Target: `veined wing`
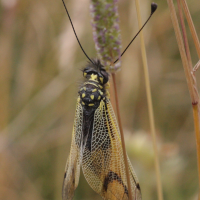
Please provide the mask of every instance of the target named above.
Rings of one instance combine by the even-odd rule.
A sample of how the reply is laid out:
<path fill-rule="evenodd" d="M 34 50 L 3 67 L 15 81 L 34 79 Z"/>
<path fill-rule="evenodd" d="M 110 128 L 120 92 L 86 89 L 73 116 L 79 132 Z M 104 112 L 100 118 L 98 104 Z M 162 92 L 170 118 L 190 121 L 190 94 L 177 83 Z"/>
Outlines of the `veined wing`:
<path fill-rule="evenodd" d="M 70 200 L 73 198 L 75 189 L 77 188 L 79 180 L 80 173 L 81 157 L 81 147 L 82 143 L 81 142 L 82 132 L 82 128 L 83 112 L 82 107 L 78 99 L 76 110 L 74 123 L 72 137 L 71 147 L 69 156 L 66 164 L 65 171 L 64 179 L 63 183 L 62 196 L 63 200 Z"/>
<path fill-rule="evenodd" d="M 87 181 L 94 190 L 101 195 L 104 199 L 115 200 L 128 200 L 128 190 L 123 155 L 120 132 L 117 123 L 110 101 L 108 100 L 101 101 L 99 106 L 96 110 L 94 114 L 94 118 L 93 129 L 90 143 L 92 147 L 87 147 L 87 144 L 83 152 L 83 158 L 82 167 L 84 175 Z M 138 181 L 130 162 L 128 158 L 131 183 L 131 188 L 134 200 L 141 200 L 141 193 Z"/>

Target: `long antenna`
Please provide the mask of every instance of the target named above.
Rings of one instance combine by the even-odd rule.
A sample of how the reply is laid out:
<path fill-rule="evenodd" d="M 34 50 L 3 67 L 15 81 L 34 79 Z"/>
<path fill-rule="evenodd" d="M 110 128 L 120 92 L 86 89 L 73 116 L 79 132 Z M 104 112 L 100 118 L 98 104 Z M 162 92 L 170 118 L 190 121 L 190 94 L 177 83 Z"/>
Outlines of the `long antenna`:
<path fill-rule="evenodd" d="M 68 11 L 65 3 L 64 0 L 62 0 L 63 4 L 69 19 L 73 30 L 76 38 L 79 44 L 79 45 L 83 52 L 90 62 L 94 64 L 93 62 L 86 53 L 83 48 L 79 40 L 74 27 L 71 19 Z"/>
<path fill-rule="evenodd" d="M 152 4 L 151 2 L 151 14 L 150 15 L 144 24 L 140 29 L 138 32 L 127 46 L 118 59 L 117 60 L 116 59 L 114 63 L 116 63 L 123 55 L 129 47 L 134 40 L 138 35 L 147 23 L 153 14 L 156 10 L 157 8 L 157 4 L 153 2 Z"/>

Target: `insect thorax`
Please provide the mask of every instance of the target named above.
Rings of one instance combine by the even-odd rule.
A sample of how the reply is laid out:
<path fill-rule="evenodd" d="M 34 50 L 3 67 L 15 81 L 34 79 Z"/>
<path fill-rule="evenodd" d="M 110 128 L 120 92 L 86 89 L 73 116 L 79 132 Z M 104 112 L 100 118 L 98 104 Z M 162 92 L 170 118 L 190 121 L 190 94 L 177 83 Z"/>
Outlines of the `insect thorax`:
<path fill-rule="evenodd" d="M 79 91 L 79 98 L 80 102 L 82 105 L 86 110 L 87 111 L 92 110 L 94 111 L 99 105 L 102 99 L 103 100 L 107 100 L 105 99 L 109 96 L 109 92 L 108 94 L 107 89 L 109 86 L 108 79 L 109 81 L 109 75 L 106 71 L 103 65 L 101 65 L 101 63 L 98 59 L 97 61 L 93 60 L 93 63 L 88 63 L 88 64 L 83 70 L 83 76 L 84 76 L 86 80 L 83 85 Z"/>
<path fill-rule="evenodd" d="M 105 100 L 107 93 L 104 87 L 97 82 L 91 80 L 87 80 L 89 81 L 85 82 L 83 86 L 79 91 L 80 103 L 84 106 L 88 107 L 92 107 L 96 109 L 98 107 L 101 100 Z"/>

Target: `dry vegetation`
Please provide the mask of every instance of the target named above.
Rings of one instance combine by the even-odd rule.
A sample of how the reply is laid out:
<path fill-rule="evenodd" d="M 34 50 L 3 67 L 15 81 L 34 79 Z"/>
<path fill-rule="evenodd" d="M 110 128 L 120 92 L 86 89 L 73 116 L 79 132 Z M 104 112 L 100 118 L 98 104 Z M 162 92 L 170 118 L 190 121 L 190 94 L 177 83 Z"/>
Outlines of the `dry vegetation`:
<path fill-rule="evenodd" d="M 65 164 L 69 151 L 78 88 L 81 82 L 82 73 L 80 69 L 86 64 L 87 60 L 81 51 L 74 36 L 61 1 L 45 0 L 1 0 L 0 5 L 0 57 L 1 61 L 0 72 L 0 189 L 0 200 L 61 200 L 61 189 Z M 167 1 L 157 1 L 158 9 L 144 30 L 144 34 L 148 59 L 157 135 L 158 135 L 158 147 L 160 155 L 161 172 L 164 196 L 164 200 L 196 200 L 198 191 L 198 180 L 196 146 L 191 102 L 174 32 L 168 8 Z M 138 38 L 129 49 L 122 59 L 122 70 L 117 75 L 121 115 L 128 153 L 141 184 L 143 199 L 148 200 L 155 200 L 157 197 L 152 143 L 149 131 L 149 123 L 139 38 Z M 92 57 L 96 56 L 90 23 L 89 6 L 89 0 L 68 0 L 67 4 L 78 35 L 86 52 Z M 120 23 L 123 49 L 138 30 L 134 1 L 126 0 L 120 0 L 119 7 Z M 89 187 L 81 174 L 80 183 L 74 199 L 88 200 L 101 199 Z M 198 35 L 200 31 L 199 20 L 200 16 L 200 5 L 198 0 L 188 0 L 188 4 Z M 150 0 L 141 0 L 142 21 L 147 20 L 150 10 Z M 186 25 L 192 59 L 195 65 L 198 60 L 197 55 L 190 34 Z M 196 71 L 197 83 L 200 79 L 200 71 Z"/>

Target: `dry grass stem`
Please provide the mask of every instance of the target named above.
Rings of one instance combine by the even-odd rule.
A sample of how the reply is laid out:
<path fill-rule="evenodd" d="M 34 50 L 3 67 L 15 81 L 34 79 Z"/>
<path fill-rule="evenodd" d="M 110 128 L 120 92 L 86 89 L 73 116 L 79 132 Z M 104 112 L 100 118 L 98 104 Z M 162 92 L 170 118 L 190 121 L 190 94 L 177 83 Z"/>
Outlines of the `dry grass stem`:
<path fill-rule="evenodd" d="M 158 198 L 159 200 L 163 200 L 163 196 L 161 178 L 160 171 L 159 158 L 157 146 L 156 133 L 155 128 L 154 115 L 152 101 L 150 84 L 148 68 L 146 52 L 145 47 L 144 39 L 143 35 L 143 31 L 141 31 L 140 35 L 141 43 L 141 47 L 143 63 L 145 80 L 146 90 L 147 99 L 148 103 L 148 108 L 150 124 L 151 134 L 152 134 L 153 146 L 155 156 L 154 160 L 155 164 L 156 175 L 157 183 L 157 188 Z M 140 9 L 139 2 L 140 1 L 136 0 L 136 7 L 138 20 L 139 28 L 141 28 L 142 27 Z"/>
<path fill-rule="evenodd" d="M 129 200 L 132 200 L 132 194 L 130 178 L 128 166 L 127 156 L 125 144 L 124 136 L 121 120 L 119 108 L 118 98 L 117 91 L 116 80 L 115 73 L 112 73 L 112 77 L 114 90 L 115 103 L 116 107 L 117 116 L 119 128 L 121 137 L 123 153 L 124 160 L 125 166 L 126 174 L 129 196 Z"/>
<path fill-rule="evenodd" d="M 195 66 L 193 70 L 191 70 L 191 62 L 186 55 L 186 52 L 189 52 L 189 48 L 187 48 L 187 41 L 185 37 L 185 45 L 186 49 L 185 50 L 184 46 L 179 26 L 178 22 L 174 5 L 172 0 L 167 0 L 170 12 L 173 25 L 175 32 L 178 45 L 181 56 L 182 61 L 185 73 L 188 86 L 192 102 L 193 111 L 194 123 L 196 137 L 197 153 L 198 170 L 199 180 L 199 186 L 200 184 L 200 138 L 199 113 L 199 99 L 197 87 L 196 83 L 196 79 L 194 75 L 194 71 L 198 70 L 199 64 L 198 62 Z M 193 23 L 192 22 L 191 17 L 189 13 L 188 8 L 185 1 L 182 1 L 186 16 L 187 14 L 188 16 L 186 17 L 190 20 L 188 22 L 191 29 L 192 34 L 195 41 L 195 45 L 198 51 L 197 45 L 198 47 L 199 45 L 198 38 L 196 38 L 196 34 Z M 181 16 L 181 22 L 183 33 L 184 37 L 185 35 L 185 29 L 183 25 L 183 20 Z M 181 9 L 180 5 L 179 4 L 179 13 Z M 200 187 L 199 190 L 200 192 Z"/>
<path fill-rule="evenodd" d="M 196 49 L 199 59 L 200 59 L 200 43 L 195 29 L 190 13 L 189 8 L 188 8 L 186 0 L 182 0 L 181 2 L 184 10 L 184 12 L 186 16 L 187 21 L 192 35 Z"/>
<path fill-rule="evenodd" d="M 200 59 L 194 67 L 192 71 L 193 71 L 193 73 L 197 71 L 199 69 L 200 65 Z"/>
<path fill-rule="evenodd" d="M 200 200 L 200 138 L 199 134 L 200 130 L 199 121 L 199 109 L 198 105 L 193 105 L 193 115 L 194 121 L 195 133 L 196 137 L 197 153 L 198 168 L 199 182 L 199 197 L 198 197 Z"/>
<path fill-rule="evenodd" d="M 177 0 L 177 2 L 179 13 L 180 20 L 182 31 L 184 43 L 186 51 L 186 53 L 189 63 L 190 68 L 192 71 L 192 62 L 190 52 L 189 46 L 187 38 L 186 28 L 185 27 L 183 14 L 182 12 L 180 0 Z"/>
<path fill-rule="evenodd" d="M 177 0 L 178 8 L 179 12 L 180 22 L 182 30 L 184 45 L 185 45 L 185 49 L 188 61 L 188 62 L 192 76 L 194 84 L 193 82 L 193 86 L 196 93 L 197 98 L 199 98 L 198 90 L 197 87 L 196 83 L 196 78 L 193 72 L 195 72 L 192 70 L 194 70 L 193 68 L 192 61 L 191 57 L 190 52 L 187 36 L 186 30 L 184 22 L 184 19 L 181 6 L 180 0 Z M 199 109 L 200 111 L 200 104 L 198 104 Z"/>
<path fill-rule="evenodd" d="M 199 97 L 197 85 L 195 74 L 194 74 L 198 69 L 200 65 L 200 61 L 195 65 L 193 69 L 192 68 L 192 62 L 190 53 L 189 46 L 187 38 L 186 31 L 184 23 L 184 19 L 182 13 L 181 5 L 180 4 L 180 0 L 177 0 L 179 13 L 180 17 L 180 20 L 183 34 L 183 38 L 185 46 L 185 48 L 188 60 L 189 67 L 190 67 L 193 80 L 193 86 L 195 90 L 196 94 L 199 100 Z M 197 160 L 200 161 L 200 129 L 199 125 L 200 107 L 200 103 L 193 105 L 193 114 L 195 130 L 196 137 L 197 155 Z M 195 36 L 197 36 L 196 33 L 193 22 L 191 21 L 192 26 L 194 29 Z M 200 169 L 199 171 L 199 186 L 200 184 Z M 200 163 L 198 161 L 198 168 L 200 167 Z M 200 189 L 199 187 L 199 191 L 200 193 Z M 188 12 L 189 14 L 189 9 Z M 187 8 L 188 10 L 188 7 Z M 190 18 L 191 20 L 191 17 Z"/>
<path fill-rule="evenodd" d="M 198 94 L 197 84 L 195 74 L 195 72 L 199 69 L 200 65 L 200 60 L 199 60 L 192 70 L 191 73 L 193 78 L 194 84 L 195 89 Z M 198 103 L 198 105 L 199 105 L 199 104 Z"/>
<path fill-rule="evenodd" d="M 193 84 L 193 80 L 191 75 L 191 71 L 189 65 L 185 51 L 185 49 L 181 33 L 179 26 L 178 21 L 176 14 L 176 13 L 172 0 L 167 0 L 170 12 L 173 25 L 175 32 L 176 37 L 179 49 L 182 61 L 185 73 L 191 98 L 193 104 L 198 101 L 198 97 L 196 95 L 195 88 L 194 90 Z"/>

